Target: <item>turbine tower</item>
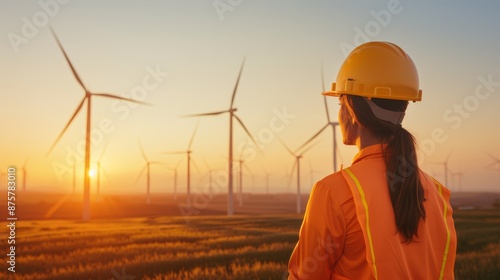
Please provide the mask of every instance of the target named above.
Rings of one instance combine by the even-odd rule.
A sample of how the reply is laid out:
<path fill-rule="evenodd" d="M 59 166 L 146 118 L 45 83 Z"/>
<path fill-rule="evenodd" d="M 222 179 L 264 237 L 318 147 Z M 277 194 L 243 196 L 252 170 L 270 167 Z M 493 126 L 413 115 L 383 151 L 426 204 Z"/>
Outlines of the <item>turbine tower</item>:
<path fill-rule="evenodd" d="M 195 136 L 199 125 L 199 120 L 198 122 L 193 133 L 188 145 L 188 147 L 186 151 L 165 152 L 165 154 L 186 154 L 187 156 L 187 207 L 191 207 L 191 186 L 190 181 L 191 175 L 190 177 L 191 161 L 191 154 L 192 152 L 191 147 Z"/>
<path fill-rule="evenodd" d="M 211 167 L 206 160 L 205 156 L 203 156 L 203 160 L 206 167 L 209 172 L 209 197 L 212 197 L 213 189 L 212 190 L 213 182 L 213 174 L 214 170 Z"/>
<path fill-rule="evenodd" d="M 146 204 L 150 205 L 150 165 L 153 164 L 159 165 L 163 164 L 161 162 L 153 161 L 149 161 L 143 149 L 141 142 L 139 141 L 140 150 L 144 160 L 145 160 L 145 164 L 138 177 L 136 181 L 136 184 L 146 169 L 147 173 L 147 183 L 146 200 Z"/>
<path fill-rule="evenodd" d="M 175 168 L 166 168 L 174 172 L 174 200 L 177 200 L 177 171 L 180 164 L 182 160 L 183 159 L 179 160 Z"/>
<path fill-rule="evenodd" d="M 258 145 L 242 121 L 235 113 L 238 110 L 234 106 L 235 97 L 237 92 L 238 86 L 241 76 L 245 60 L 244 58 L 241 66 L 232 95 L 230 105 L 228 110 L 206 113 L 190 115 L 185 117 L 211 116 L 227 113 L 229 114 L 229 147 L 228 170 L 228 196 L 227 215 L 233 215 L 234 211 L 233 188 L 233 121 L 234 119 L 238 122 L 254 144 L 258 149 Z"/>
<path fill-rule="evenodd" d="M 237 161 L 239 164 L 239 171 L 238 182 L 239 180 L 238 189 L 238 194 L 239 206 L 241 207 L 243 204 L 243 168 L 246 168 L 252 176 L 253 179 L 253 175 L 249 169 L 244 163 L 245 162 L 243 158 L 243 151 L 245 147 L 243 147 L 243 148 L 240 152 L 240 156 L 238 161 Z"/>
<path fill-rule="evenodd" d="M 314 145 L 310 146 L 303 151 L 302 153 L 298 154 L 295 153 L 291 150 L 280 140 L 279 140 L 286 150 L 294 157 L 295 157 L 295 162 L 293 166 L 292 165 L 291 177 L 293 177 L 294 168 L 297 167 L 297 202 L 296 200 L 297 208 L 297 214 L 301 214 L 301 200 L 300 179 L 300 160 L 305 152 L 314 146 Z"/>
<path fill-rule="evenodd" d="M 464 171 L 461 167 L 460 171 L 454 172 L 449 171 L 455 176 L 458 177 L 457 187 L 459 192 L 462 192 L 462 181 L 464 173 Z"/>
<path fill-rule="evenodd" d="M 499 169 L 497 170 L 499 173 L 499 177 L 500 175 L 500 159 L 488 153 L 486 153 L 489 157 L 493 159 L 493 162 L 485 168 L 490 168 L 497 164 L 498 164 Z M 500 181 L 499 182 L 500 184 Z"/>
<path fill-rule="evenodd" d="M 29 158 L 26 158 L 26 159 L 22 167 L 23 175 L 23 184 L 22 188 L 23 192 L 26 191 L 26 185 L 27 175 L 26 166 Z"/>
<path fill-rule="evenodd" d="M 89 176 L 91 149 L 90 150 L 91 142 L 90 138 L 91 128 L 91 103 L 92 97 L 101 97 L 126 101 L 142 104 L 146 104 L 146 103 L 123 97 L 107 93 L 92 93 L 87 89 L 74 68 L 53 29 L 51 27 L 51 32 L 64 56 L 76 80 L 85 92 L 85 94 L 72 116 L 49 150 L 47 154 L 51 152 L 64 134 L 76 116 L 80 112 L 86 100 L 87 104 L 86 123 L 85 150 L 84 181 L 83 208 L 83 220 L 90 220 L 90 180 Z"/>
<path fill-rule="evenodd" d="M 101 162 L 102 158 L 104 155 L 107 149 L 108 143 L 108 141 L 106 141 L 105 145 L 97 162 L 97 186 L 96 193 L 98 197 L 100 193 L 100 179 L 101 171 L 104 171 L 101 166 Z"/>
<path fill-rule="evenodd" d="M 266 194 L 269 194 L 269 182 L 270 174 L 262 165 L 261 167 L 263 170 L 266 176 L 265 179 L 266 177 Z"/>

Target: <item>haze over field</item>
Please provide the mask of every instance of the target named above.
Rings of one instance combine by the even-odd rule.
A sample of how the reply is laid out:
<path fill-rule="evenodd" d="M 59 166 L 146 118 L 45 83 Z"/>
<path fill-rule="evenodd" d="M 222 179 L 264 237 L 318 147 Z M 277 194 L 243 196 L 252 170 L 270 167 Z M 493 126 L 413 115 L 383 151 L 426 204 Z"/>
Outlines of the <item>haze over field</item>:
<path fill-rule="evenodd" d="M 234 1 L 122 1 L 119 5 L 97 1 L 1 1 L 0 6 L 0 62 L 1 171 L 6 172 L 8 166 L 17 166 L 18 179 L 22 178 L 22 166 L 26 165 L 28 190 L 65 193 L 72 193 L 72 164 L 77 161 L 76 192 L 82 193 L 85 120 L 85 112 L 80 112 L 52 152 L 45 155 L 76 109 L 84 94 L 47 26 L 52 26 L 84 84 L 90 91 L 108 93 L 144 101 L 154 106 L 143 106 L 116 100 L 92 98 L 92 170 L 99 160 L 107 175 L 101 178 L 101 193 L 145 193 L 146 176 L 136 180 L 145 163 L 138 142 L 139 137 L 149 160 L 161 162 L 172 169 L 178 165 L 178 192 L 186 192 L 186 155 L 167 155 L 162 152 L 185 150 L 199 119 L 199 128 L 191 147 L 193 160 L 198 167 L 191 170 L 193 187 L 207 184 L 208 170 L 203 159 L 219 174 L 227 171 L 228 143 L 228 115 L 198 118 L 181 118 L 185 115 L 227 110 L 242 61 L 246 57 L 234 105 L 236 112 L 255 139 L 263 153 L 258 152 L 242 128 L 234 123 L 234 158 L 245 158 L 244 181 L 247 191 L 266 193 L 266 170 L 269 174 L 270 192 L 288 192 L 288 178 L 294 160 L 277 140 L 281 139 L 294 151 L 326 123 L 321 84 L 321 62 L 323 64 L 326 89 L 333 82 L 346 53 L 354 46 L 367 40 L 382 40 L 395 42 L 411 55 L 420 73 L 423 101 L 409 106 L 403 125 L 413 133 L 419 142 L 422 167 L 441 181 L 445 181 L 442 162 L 449 156 L 448 186 L 453 190 L 498 192 L 500 188 L 500 162 L 496 164 L 488 154 L 500 159 L 499 107 L 500 103 L 500 39 L 498 33 L 500 4 L 495 1 L 439 3 L 415 1 L 373 1 L 368 4 L 349 1 L 280 1 L 276 2 Z M 327 128 L 301 161 L 302 191 L 307 194 L 313 183 L 332 172 L 332 131 Z M 173 171 L 161 166 L 151 166 L 151 193 L 173 192 Z M 342 146 L 338 132 L 339 162 L 348 167 L 356 148 Z M 336 121 L 338 107 L 336 98 L 328 98 L 331 120 Z M 96 177 L 92 177 L 91 193 L 96 191 Z M 457 172 L 463 170 L 461 185 Z M 4 178 L 0 184 L 2 190 L 6 184 Z"/>

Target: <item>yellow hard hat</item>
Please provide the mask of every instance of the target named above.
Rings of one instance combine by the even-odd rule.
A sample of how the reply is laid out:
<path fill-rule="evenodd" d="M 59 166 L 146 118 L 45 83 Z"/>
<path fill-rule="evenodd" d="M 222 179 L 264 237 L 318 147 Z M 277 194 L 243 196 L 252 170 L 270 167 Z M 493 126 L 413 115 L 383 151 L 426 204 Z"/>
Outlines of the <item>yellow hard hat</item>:
<path fill-rule="evenodd" d="M 414 101 L 420 101 L 422 96 L 422 92 L 419 88 L 419 80 L 417 70 L 411 58 L 398 46 L 392 43 L 386 42 L 367 42 L 357 47 L 348 55 L 340 69 L 335 83 L 333 83 L 331 91 L 322 92 L 323 95 L 334 96 L 339 96 L 342 94 L 356 95 L 371 98 L 377 98 Z"/>

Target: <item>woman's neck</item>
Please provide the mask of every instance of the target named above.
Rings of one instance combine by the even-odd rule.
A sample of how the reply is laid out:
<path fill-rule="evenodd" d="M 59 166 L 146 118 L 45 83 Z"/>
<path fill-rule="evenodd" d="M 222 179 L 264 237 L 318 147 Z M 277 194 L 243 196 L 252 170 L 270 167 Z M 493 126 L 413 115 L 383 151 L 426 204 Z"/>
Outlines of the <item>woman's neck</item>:
<path fill-rule="evenodd" d="M 358 133 L 359 136 L 357 137 L 355 145 L 356 145 L 359 151 L 365 148 L 366 147 L 377 144 L 382 144 L 382 140 L 374 136 L 369 132 L 367 130 L 361 129 L 360 129 Z"/>

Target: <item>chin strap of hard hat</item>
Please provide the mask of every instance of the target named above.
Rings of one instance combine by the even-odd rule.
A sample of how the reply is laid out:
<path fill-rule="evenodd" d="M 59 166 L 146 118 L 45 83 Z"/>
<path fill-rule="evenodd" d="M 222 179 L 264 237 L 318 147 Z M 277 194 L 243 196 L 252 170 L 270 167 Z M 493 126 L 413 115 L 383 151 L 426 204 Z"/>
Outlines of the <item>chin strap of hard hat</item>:
<path fill-rule="evenodd" d="M 367 98 L 365 98 L 366 101 L 370 107 L 374 115 L 379 119 L 385 121 L 390 122 L 396 125 L 401 125 L 401 123 L 405 115 L 405 112 L 397 112 L 385 109 L 380 107 L 374 103 L 371 99 Z"/>

